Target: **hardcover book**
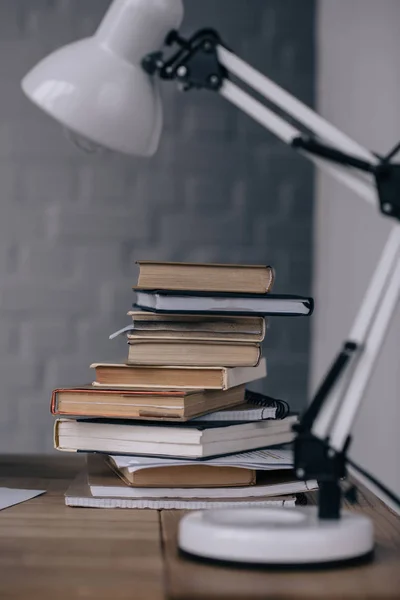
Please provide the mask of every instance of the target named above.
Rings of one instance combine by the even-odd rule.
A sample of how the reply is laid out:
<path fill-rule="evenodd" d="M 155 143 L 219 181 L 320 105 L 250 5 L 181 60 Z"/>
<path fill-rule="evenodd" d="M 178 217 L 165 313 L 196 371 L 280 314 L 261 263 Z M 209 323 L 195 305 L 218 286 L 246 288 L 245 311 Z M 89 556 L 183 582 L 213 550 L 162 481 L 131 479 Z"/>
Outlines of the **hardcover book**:
<path fill-rule="evenodd" d="M 266 359 L 262 358 L 256 367 L 234 367 L 230 368 L 218 366 L 212 367 L 188 366 L 168 366 L 134 365 L 102 363 L 93 363 L 90 368 L 95 369 L 96 379 L 92 385 L 98 387 L 118 388 L 155 389 L 218 389 L 225 390 L 263 378 L 267 375 L 267 368 Z"/>
<path fill-rule="evenodd" d="M 274 280 L 274 272 L 271 266 L 257 265 L 214 264 L 144 261 L 138 261 L 140 269 L 138 283 L 138 287 L 152 289 L 193 290 L 229 292 L 247 292 L 263 294 L 271 290 Z"/>
<path fill-rule="evenodd" d="M 256 367 L 261 359 L 261 349 L 258 343 L 238 344 L 232 344 L 221 342 L 201 342 L 170 340 L 162 342 L 158 340 L 130 340 L 127 364 L 162 366 L 204 366 L 211 367 L 215 366 L 232 367 Z"/>
<path fill-rule="evenodd" d="M 238 386 L 225 391 L 219 390 L 126 390 L 100 389 L 89 385 L 79 388 L 66 388 L 53 390 L 51 404 L 51 413 L 55 415 L 78 416 L 89 418 L 149 419 L 184 421 L 205 413 L 240 404 L 244 401 L 245 391 L 244 386 Z"/>

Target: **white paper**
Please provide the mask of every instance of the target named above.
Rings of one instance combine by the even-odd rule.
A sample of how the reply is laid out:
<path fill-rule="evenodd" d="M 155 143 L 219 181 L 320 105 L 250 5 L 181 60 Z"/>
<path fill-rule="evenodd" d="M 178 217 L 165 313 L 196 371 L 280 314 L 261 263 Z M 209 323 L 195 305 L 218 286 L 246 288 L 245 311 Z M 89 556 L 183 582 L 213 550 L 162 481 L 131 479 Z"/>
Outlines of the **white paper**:
<path fill-rule="evenodd" d="M 132 473 L 142 469 L 174 466 L 195 465 L 200 464 L 210 466 L 230 466 L 240 468 L 259 470 L 271 470 L 278 469 L 293 468 L 293 451 L 290 449 L 274 449 L 272 450 L 264 449 L 226 456 L 208 459 L 202 461 L 170 458 L 137 456 L 110 456 L 110 458 L 118 468 L 127 468 Z"/>
<path fill-rule="evenodd" d="M 45 493 L 45 490 L 30 490 L 22 489 L 0 488 L 0 510 L 7 508 L 26 501 Z"/>
<path fill-rule="evenodd" d="M 109 335 L 109 339 L 111 340 L 117 337 L 130 331 L 134 330 L 134 325 L 132 324 L 129 325 Z"/>

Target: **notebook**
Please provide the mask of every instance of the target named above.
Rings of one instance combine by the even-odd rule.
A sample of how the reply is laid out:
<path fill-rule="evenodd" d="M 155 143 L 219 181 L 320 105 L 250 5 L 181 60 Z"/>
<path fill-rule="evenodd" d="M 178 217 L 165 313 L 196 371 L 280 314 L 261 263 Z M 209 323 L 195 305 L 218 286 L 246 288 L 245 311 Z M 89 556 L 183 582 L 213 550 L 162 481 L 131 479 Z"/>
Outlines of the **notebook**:
<path fill-rule="evenodd" d="M 172 499 L 160 498 L 156 499 L 146 498 L 134 498 L 136 499 L 113 497 L 93 497 L 90 491 L 87 479 L 87 472 L 85 471 L 78 475 L 65 493 L 65 504 L 71 507 L 94 508 L 147 509 L 159 510 L 163 509 L 172 510 L 196 510 L 218 508 L 237 508 L 256 507 L 260 508 L 275 507 L 294 507 L 299 499 L 302 505 L 305 503 L 305 496 L 301 494 L 297 496 L 291 495 L 280 497 L 249 498 L 233 500 L 224 500 Z"/>
<path fill-rule="evenodd" d="M 141 309 L 159 313 L 167 312 L 172 313 L 224 314 L 229 313 L 239 315 L 258 315 L 267 316 L 271 315 L 290 316 L 307 316 L 311 314 L 313 309 L 313 299 L 297 296 L 266 294 L 262 295 L 258 294 L 216 293 L 211 294 L 200 292 L 161 290 L 157 289 L 151 290 L 145 290 L 141 288 L 136 288 L 137 297 L 135 306 Z"/>
<path fill-rule="evenodd" d="M 263 378 L 267 375 L 267 368 L 266 359 L 262 358 L 256 367 L 238 367 L 230 368 L 219 366 L 215 367 L 183 366 L 160 366 L 156 367 L 149 365 L 134 365 L 102 363 L 95 363 L 91 365 L 95 372 L 96 379 L 92 385 L 98 387 L 149 389 L 155 390 L 159 388 L 168 389 L 220 389 L 225 390 Z"/>
<path fill-rule="evenodd" d="M 58 415 L 79 416 L 89 418 L 152 419 L 179 421 L 186 421 L 192 417 L 228 406 L 236 405 L 243 402 L 245 397 L 245 389 L 243 385 L 235 387 L 225 391 L 219 390 L 139 390 L 125 389 L 119 390 L 99 388 L 90 385 L 80 388 L 66 388 L 53 390 L 51 404 L 51 414 Z"/>
<path fill-rule="evenodd" d="M 245 395 L 245 402 L 232 408 L 228 408 L 211 412 L 194 418 L 190 420 L 198 423 L 215 422 L 232 422 L 255 421 L 271 419 L 281 419 L 289 415 L 289 406 L 287 402 L 257 393 L 246 390 Z"/>
<path fill-rule="evenodd" d="M 139 274 L 138 283 L 139 287 L 154 289 L 193 290 L 264 293 L 269 292 L 274 282 L 274 272 L 271 266 L 257 265 L 247 265 L 200 263 L 160 262 L 153 261 L 138 261 L 139 267 Z"/>
<path fill-rule="evenodd" d="M 134 454 L 181 457 L 186 458 L 202 458 L 273 446 L 290 442 L 294 439 L 293 425 L 298 420 L 294 415 L 281 420 L 270 420 L 230 425 L 214 424 L 201 425 L 189 422 L 184 425 L 173 425 L 162 422 L 154 422 L 114 421 L 58 419 L 55 423 L 54 442 L 56 449 L 65 451 L 98 452 L 109 454 Z"/>

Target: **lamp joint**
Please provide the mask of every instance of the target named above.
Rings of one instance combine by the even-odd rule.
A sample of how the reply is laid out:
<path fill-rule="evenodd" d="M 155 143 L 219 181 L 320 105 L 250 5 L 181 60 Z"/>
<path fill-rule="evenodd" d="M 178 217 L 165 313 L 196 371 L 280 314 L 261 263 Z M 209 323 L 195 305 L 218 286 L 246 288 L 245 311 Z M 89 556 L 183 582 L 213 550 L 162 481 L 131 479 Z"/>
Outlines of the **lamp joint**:
<path fill-rule="evenodd" d="M 208 89 L 214 91 L 218 91 L 227 75 L 227 70 L 219 63 L 217 48 L 221 41 L 218 33 L 211 29 L 202 29 L 186 40 L 175 31 L 170 32 L 166 38 L 165 45 L 171 47 L 178 46 L 175 52 L 167 58 L 160 52 L 149 54 L 143 58 L 142 65 L 146 72 L 152 75 L 157 73 L 160 78 L 167 80 L 178 80 L 179 88 L 185 91 L 192 89 Z"/>

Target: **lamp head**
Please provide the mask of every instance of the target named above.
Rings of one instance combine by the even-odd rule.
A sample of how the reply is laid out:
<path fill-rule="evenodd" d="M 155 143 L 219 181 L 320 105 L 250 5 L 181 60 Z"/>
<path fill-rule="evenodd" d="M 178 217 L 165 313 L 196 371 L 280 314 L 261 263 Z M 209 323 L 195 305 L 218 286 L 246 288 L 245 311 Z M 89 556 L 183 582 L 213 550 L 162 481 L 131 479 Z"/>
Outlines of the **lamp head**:
<path fill-rule="evenodd" d="M 114 0 L 94 36 L 72 43 L 54 52 L 37 64 L 22 80 L 23 92 L 38 106 L 61 123 L 71 132 L 71 137 L 90 150 L 101 147 L 129 154 L 151 156 L 157 149 L 162 128 L 162 108 L 157 81 L 142 69 L 141 62 L 144 56 L 161 48 L 169 31 L 178 28 L 183 18 L 183 0 Z"/>

